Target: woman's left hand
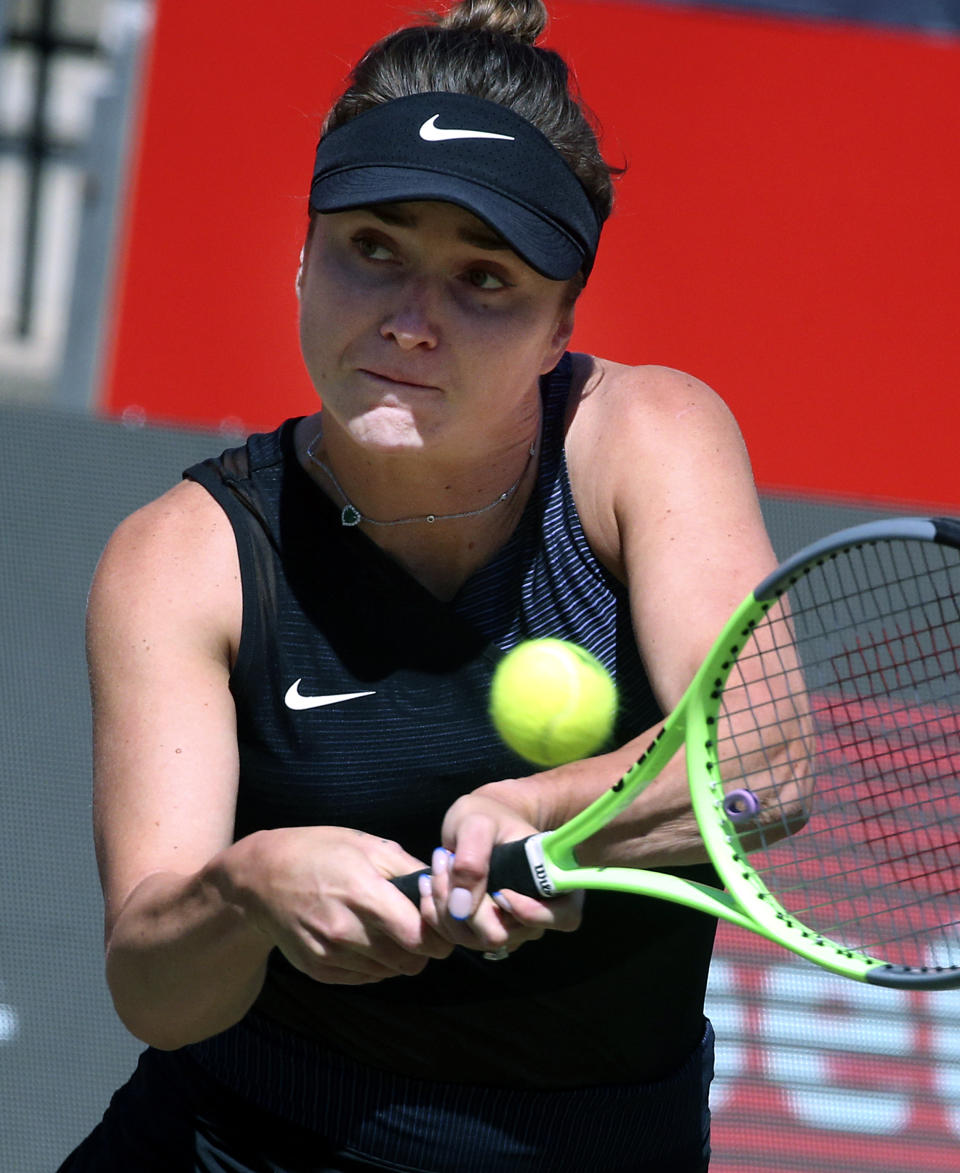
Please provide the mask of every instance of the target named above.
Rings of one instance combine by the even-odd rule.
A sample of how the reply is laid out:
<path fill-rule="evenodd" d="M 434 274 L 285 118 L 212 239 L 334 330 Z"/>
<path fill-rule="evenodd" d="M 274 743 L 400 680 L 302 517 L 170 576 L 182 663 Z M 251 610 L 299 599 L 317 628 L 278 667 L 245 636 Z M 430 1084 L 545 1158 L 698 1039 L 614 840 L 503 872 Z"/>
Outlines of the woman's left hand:
<path fill-rule="evenodd" d="M 508 889 L 487 895 L 487 875 L 491 851 L 496 844 L 525 838 L 538 830 L 515 809 L 488 794 L 473 792 L 456 801 L 445 816 L 442 832 L 443 844 L 433 854 L 430 882 L 421 884 L 421 912 L 426 922 L 451 943 L 484 952 L 511 952 L 529 940 L 539 939 L 547 930 L 570 932 L 580 927 L 582 894 L 576 893 L 541 901 Z"/>

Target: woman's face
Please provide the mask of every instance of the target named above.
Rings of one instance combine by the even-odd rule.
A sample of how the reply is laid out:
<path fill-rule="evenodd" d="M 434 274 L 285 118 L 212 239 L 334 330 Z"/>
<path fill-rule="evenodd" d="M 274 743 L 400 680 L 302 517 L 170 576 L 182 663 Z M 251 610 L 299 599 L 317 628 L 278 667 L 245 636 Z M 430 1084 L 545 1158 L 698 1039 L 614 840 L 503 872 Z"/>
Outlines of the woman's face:
<path fill-rule="evenodd" d="M 539 376 L 555 366 L 572 331 L 573 311 L 567 284 L 539 276 L 479 219 L 460 207 L 442 202 L 408 202 L 316 216 L 306 250 L 301 283 L 300 337 L 306 365 L 327 412 L 359 442 L 389 451 L 453 444 L 478 444 L 500 426 L 509 434 L 537 409 Z"/>

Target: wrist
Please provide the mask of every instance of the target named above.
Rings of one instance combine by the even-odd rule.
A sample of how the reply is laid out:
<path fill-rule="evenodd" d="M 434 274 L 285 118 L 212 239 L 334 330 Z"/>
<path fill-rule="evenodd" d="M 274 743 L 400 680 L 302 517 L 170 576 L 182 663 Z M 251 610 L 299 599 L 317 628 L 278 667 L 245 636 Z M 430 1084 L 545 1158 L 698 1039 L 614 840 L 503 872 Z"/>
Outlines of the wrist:
<path fill-rule="evenodd" d="M 489 798 L 511 809 L 528 823 L 539 830 L 550 830 L 560 826 L 574 816 L 589 800 L 584 798 L 586 776 L 591 772 L 587 762 L 575 762 L 562 766 L 542 771 L 524 778 L 503 780 L 486 785 L 473 792 L 477 796 Z"/>
<path fill-rule="evenodd" d="M 540 826 L 539 819 L 541 811 L 541 805 L 535 786 L 531 784 L 535 779 L 506 779 L 485 784 L 464 797 L 468 800 L 472 799 L 481 803 L 490 802 L 501 808 L 506 808 L 524 821 L 536 827 Z"/>
<path fill-rule="evenodd" d="M 199 877 L 201 888 L 212 894 L 237 920 L 269 946 L 271 939 L 267 927 L 262 894 L 265 872 L 265 839 L 271 833 L 258 831 L 235 842 L 212 857 L 202 870 Z"/>

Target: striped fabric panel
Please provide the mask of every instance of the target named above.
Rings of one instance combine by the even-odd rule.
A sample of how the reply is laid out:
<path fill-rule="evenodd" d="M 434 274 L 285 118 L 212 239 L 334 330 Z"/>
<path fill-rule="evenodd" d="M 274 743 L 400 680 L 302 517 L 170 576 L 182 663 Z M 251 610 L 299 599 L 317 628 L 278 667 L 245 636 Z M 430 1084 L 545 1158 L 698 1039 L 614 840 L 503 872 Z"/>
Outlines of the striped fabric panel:
<path fill-rule="evenodd" d="M 707 1148 L 706 1081 L 712 1073 L 713 1032 L 708 1024 L 701 1045 L 677 1074 L 655 1084 L 592 1087 L 565 1091 L 543 1092 L 412 1079 L 357 1064 L 288 1033 L 261 1016 L 252 1013 L 239 1025 L 186 1051 L 210 1075 L 259 1108 L 335 1141 L 344 1150 L 384 1162 L 384 1168 L 434 1173 L 578 1173 L 600 1167 L 607 1173 L 647 1173 L 696 1169 Z"/>

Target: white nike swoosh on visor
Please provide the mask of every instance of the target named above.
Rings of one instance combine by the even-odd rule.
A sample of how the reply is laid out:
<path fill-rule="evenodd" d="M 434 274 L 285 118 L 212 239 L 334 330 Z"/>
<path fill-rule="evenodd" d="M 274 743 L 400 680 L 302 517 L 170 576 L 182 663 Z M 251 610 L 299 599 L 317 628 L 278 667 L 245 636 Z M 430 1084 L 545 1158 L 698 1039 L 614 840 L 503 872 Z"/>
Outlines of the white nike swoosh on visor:
<path fill-rule="evenodd" d="M 422 124 L 419 130 L 420 137 L 429 142 L 437 142 L 458 139 L 495 139 L 509 141 L 515 141 L 514 137 L 497 133 L 467 129 L 451 129 L 439 128 L 435 125 L 439 114 L 433 116 Z"/>
<path fill-rule="evenodd" d="M 303 678 L 299 678 L 290 686 L 285 695 L 285 703 L 290 710 L 299 711 L 312 709 L 376 694 L 372 691 L 316 696 L 304 696 L 298 691 Z"/>

